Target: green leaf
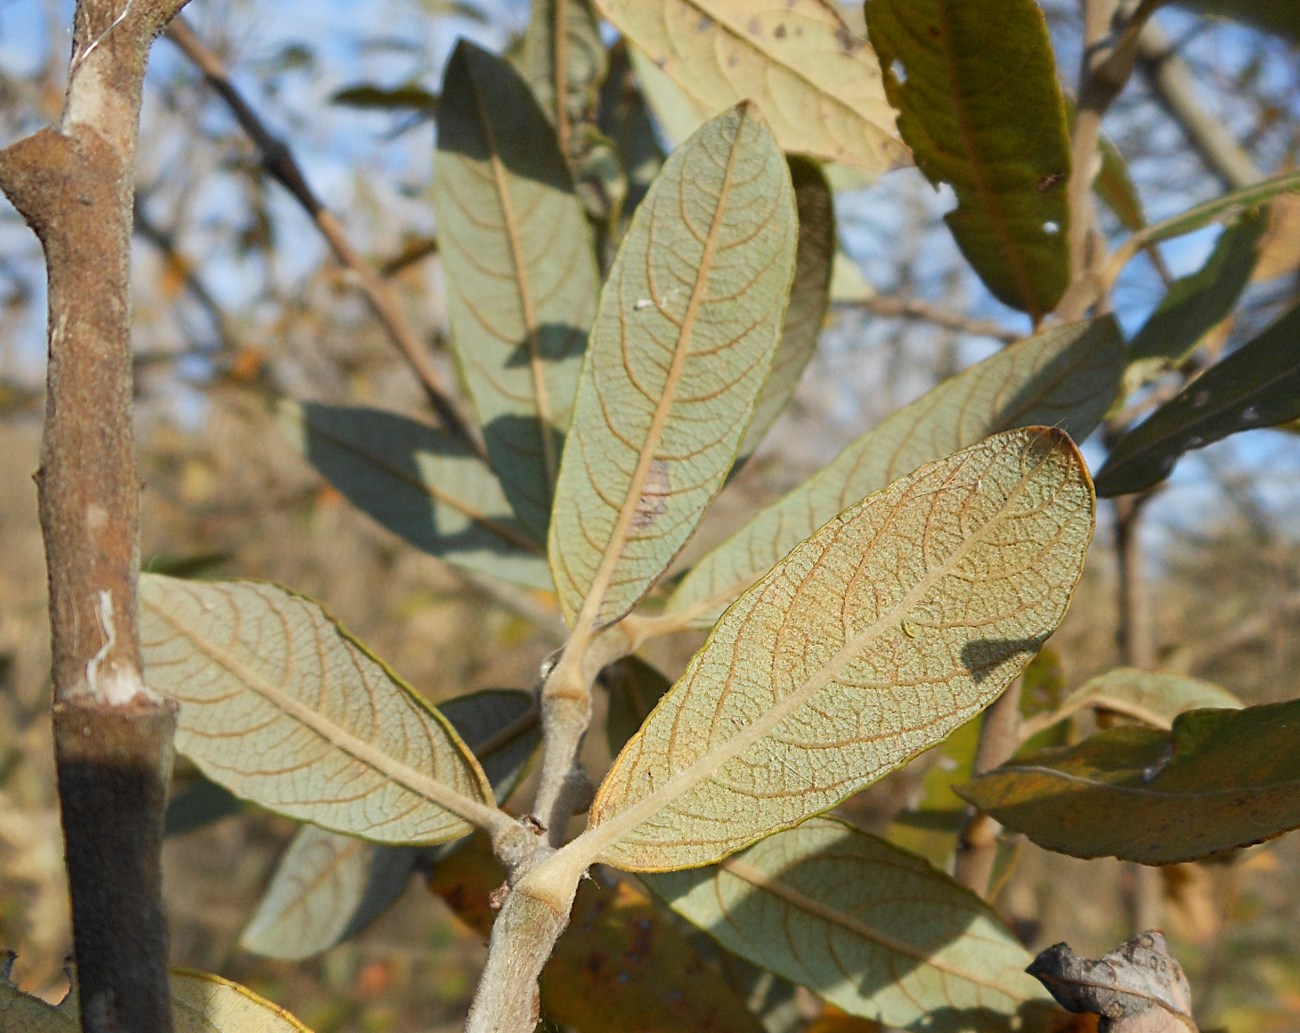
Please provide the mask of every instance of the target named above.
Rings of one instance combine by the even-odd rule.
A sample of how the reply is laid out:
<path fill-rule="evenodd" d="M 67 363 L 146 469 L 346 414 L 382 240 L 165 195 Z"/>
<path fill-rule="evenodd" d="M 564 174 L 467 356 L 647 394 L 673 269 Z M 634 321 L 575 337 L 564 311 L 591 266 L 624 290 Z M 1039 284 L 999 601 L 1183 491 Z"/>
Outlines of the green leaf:
<path fill-rule="evenodd" d="M 626 614 L 662 574 L 687 539 L 730 468 L 772 362 L 793 271 L 797 231 L 793 193 L 784 159 L 753 106 L 741 105 L 710 122 L 669 158 L 624 238 L 601 297 L 562 464 L 550 537 L 550 563 L 566 620 L 601 628 Z"/>
<path fill-rule="evenodd" d="M 726 612 L 688 669 L 616 760 L 592 806 L 588 831 L 573 844 L 575 854 L 638 872 L 700 866 L 828 808 L 940 741 L 998 696 L 1054 629 L 1064 613 L 1091 537 L 1094 503 L 1084 460 L 1064 432 L 1034 427 L 999 435 L 916 471 L 840 514 L 800 546 Z"/>
<path fill-rule="evenodd" d="M 609 74 L 602 89 L 598 119 L 599 128 L 613 143 L 621 159 L 627 182 L 627 194 L 623 201 L 622 214 L 626 217 L 640 204 L 665 160 L 645 97 L 633 79 L 628 47 L 618 46 L 611 52 Z M 615 226 L 611 229 L 616 232 L 621 227 Z"/>
<path fill-rule="evenodd" d="M 1122 226 L 1133 233 L 1144 228 L 1147 222 L 1142 202 L 1122 154 L 1114 144 L 1104 135 L 1099 138 L 1098 148 L 1100 167 L 1092 188 L 1118 218 Z"/>
<path fill-rule="evenodd" d="M 1221 234 L 1211 255 L 1199 270 L 1172 283 L 1164 298 L 1130 342 L 1128 362 L 1124 378 L 1124 395 L 1129 395 L 1165 372 L 1179 367 L 1188 359 L 1209 332 L 1230 315 L 1234 306 L 1249 282 L 1258 259 L 1261 240 L 1267 227 L 1267 211 L 1266 207 L 1245 214 Z"/>
<path fill-rule="evenodd" d="M 520 520 L 541 541 L 545 536 L 560 454 L 599 284 L 586 218 L 552 128 L 525 83 L 508 64 L 462 40 L 447 67 L 438 119 L 434 195 L 456 357 L 481 425 L 489 457 Z"/>
<path fill-rule="evenodd" d="M 831 463 L 794 490 L 760 512 L 738 532 L 700 560 L 669 599 L 667 612 L 706 626 L 755 579 L 804 538 L 844 508 L 922 464 L 972 444 L 990 434 L 1020 426 L 1042 424 L 1059 426 L 1080 441 L 1092 431 L 1114 398 L 1123 356 L 1123 341 L 1116 324 L 1109 318 L 1053 328 L 1009 347 L 937 387 L 854 441 Z"/>
<path fill-rule="evenodd" d="M 1097 477 L 1097 491 L 1107 497 L 1140 491 L 1166 478 L 1183 452 L 1216 442 L 1236 432 L 1283 423 L 1300 416 L 1300 305 L 1295 305 L 1259 336 L 1211 368 L 1119 440 Z"/>
<path fill-rule="evenodd" d="M 917 857 L 839 821 L 815 817 L 799 827 L 773 836 L 711 868 L 643 876 L 648 886 L 677 912 L 739 956 L 804 986 L 846 1012 L 894 1027 L 940 1033 L 1007 1030 L 1012 1016 L 1052 1006 L 1039 985 L 1023 972 L 1032 957 L 981 899 Z"/>
<path fill-rule="evenodd" d="M 280 425 L 295 448 L 345 497 L 377 522 L 416 547 L 457 567 L 535 588 L 551 589 L 550 575 L 541 547 L 516 520 L 499 482 L 480 458 L 458 438 L 401 416 L 379 410 L 282 401 L 278 410 Z"/>
<path fill-rule="evenodd" d="M 211 974 L 177 969 L 170 973 L 173 1033 L 312 1033 L 285 1010 L 265 1000 L 245 987 Z M 0 978 L 0 1028 L 15 1033 L 80 1033 L 81 1026 L 75 988 L 57 1008 L 21 991 L 9 983 L 7 970 Z"/>
<path fill-rule="evenodd" d="M 148 683 L 182 703 L 175 746 L 214 781 L 268 809 L 339 832 L 388 843 L 433 843 L 462 836 L 497 815 L 483 772 L 445 719 L 346 633 L 314 602 L 271 585 L 250 582 L 198 583 L 147 575 L 141 577 L 141 645 Z"/>
<path fill-rule="evenodd" d="M 1300 25 L 1294 0 L 1177 0 L 1178 5 L 1211 17 L 1232 19 L 1257 29 L 1275 34 L 1294 44 L 1300 42 Z"/>
<path fill-rule="evenodd" d="M 962 725 L 928 756 L 933 762 L 921 781 L 916 805 L 904 807 L 895 817 L 888 831 L 888 840 L 902 849 L 921 856 L 940 869 L 946 868 L 967 818 L 967 807 L 954 791 L 953 786 L 969 781 L 974 774 L 974 765 L 982 724 L 982 716 Z"/>
<path fill-rule="evenodd" d="M 1189 676 L 1160 672 L 1148 672 L 1132 668 L 1117 668 L 1089 680 L 1065 698 L 1057 708 L 1037 715 L 1023 726 L 1022 733 L 1027 737 L 1086 708 L 1109 711 L 1156 728 L 1169 729 L 1177 715 L 1192 709 L 1239 708 L 1243 705 L 1235 696 L 1216 685 Z"/>
<path fill-rule="evenodd" d="M 627 656 L 608 666 L 601 672 L 600 679 L 607 692 L 606 739 L 611 756 L 616 756 L 626 743 L 640 728 L 654 707 L 671 686 L 671 682 L 660 671 L 636 656 Z"/>
<path fill-rule="evenodd" d="M 318 954 L 359 933 L 382 913 L 404 892 L 412 873 L 422 862 L 432 864 L 464 842 L 448 842 L 436 849 L 385 846 L 304 825 L 291 842 L 239 943 L 247 950 L 283 960 L 299 960 Z M 491 784 L 497 805 L 503 804 L 525 771 L 539 739 L 536 721 L 526 721 L 534 712 L 532 695 L 522 692 L 484 691 L 444 702 L 440 711 L 475 754 Z"/>
<path fill-rule="evenodd" d="M 404 891 L 423 852 L 422 848 L 382 846 L 308 825 L 299 829 L 280 859 L 270 884 L 239 940 L 242 948 L 264 956 L 290 961 L 310 958 L 357 934 L 386 910 Z"/>
<path fill-rule="evenodd" d="M 245 806 L 244 802 L 226 789 L 201 774 L 197 775 L 181 788 L 174 784 L 168 799 L 165 813 L 163 833 L 164 838 L 185 834 L 241 812 Z"/>
<path fill-rule="evenodd" d="M 879 172 L 906 162 L 906 152 L 894 133 L 894 113 L 884 98 L 879 69 L 869 46 L 854 37 L 832 5 L 821 0 L 790 0 L 769 8 L 757 8 L 743 0 L 596 0 L 602 14 L 682 88 L 694 109 L 713 113 L 746 98 L 759 104 L 783 150 L 838 161 Z"/>
<path fill-rule="evenodd" d="M 837 242 L 831 189 L 818 165 L 805 159 L 789 158 L 799 226 L 794 275 L 780 343 L 769 376 L 755 409 L 754 417 L 740 449 L 738 464 L 743 464 L 754 451 L 793 397 L 803 371 L 812 357 L 828 307 L 832 268 L 837 250 Z"/>
<path fill-rule="evenodd" d="M 394 111 L 414 111 L 432 115 L 437 109 L 439 100 L 437 96 L 418 84 L 410 84 L 394 87 L 384 87 L 371 83 L 365 83 L 338 89 L 331 94 L 329 101 L 333 104 L 367 110 Z"/>
<path fill-rule="evenodd" d="M 1085 858 L 1110 855 L 1151 865 L 1181 863 L 1269 839 L 1300 825 L 1300 700 L 1241 709 L 1194 710 L 1177 716 L 1171 732 L 1131 726 L 1118 727 L 1095 735 L 1078 745 L 1043 751 L 984 774 L 960 790 L 963 797 L 1047 849 Z"/>
<path fill-rule="evenodd" d="M 1005 304 L 1028 312 L 1036 322 L 1053 309 L 1069 282 L 1067 183 L 1071 168 L 1066 113 L 1043 12 L 1033 0 L 998 0 L 976 4 L 958 0 L 874 0 L 866 6 L 868 30 L 885 72 L 886 95 L 899 110 L 898 127 L 930 183 L 951 185 L 959 206 L 945 218 L 962 252 L 990 291 Z"/>
<path fill-rule="evenodd" d="M 599 87 L 607 72 L 608 57 L 590 0 L 534 0 L 520 60 L 520 70 L 545 114 L 555 127 L 560 150 L 567 155 L 573 154 L 571 135 L 594 108 Z"/>
<path fill-rule="evenodd" d="M 1300 191 L 1300 170 L 1292 170 L 1277 175 L 1203 203 L 1133 234 L 1112 256 L 1109 264 L 1112 269 L 1122 267 L 1139 249 L 1193 232 L 1210 224 L 1266 202 L 1277 194 Z"/>

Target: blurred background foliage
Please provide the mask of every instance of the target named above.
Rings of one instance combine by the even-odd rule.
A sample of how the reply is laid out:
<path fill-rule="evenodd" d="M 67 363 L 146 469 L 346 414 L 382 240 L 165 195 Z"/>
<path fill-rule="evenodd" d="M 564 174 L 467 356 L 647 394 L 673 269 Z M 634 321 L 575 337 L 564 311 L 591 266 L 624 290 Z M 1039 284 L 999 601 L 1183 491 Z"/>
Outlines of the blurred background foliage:
<path fill-rule="evenodd" d="M 531 687 L 538 658 L 554 648 L 545 597 L 519 604 L 411 549 L 352 509 L 297 457 L 275 428 L 270 402 L 281 395 L 429 415 L 419 385 L 302 209 L 264 174 L 257 151 L 193 66 L 165 39 L 154 48 L 142 119 L 134 290 L 145 567 L 275 580 L 315 597 L 431 700 L 488 687 Z M 197 36 L 222 57 L 248 102 L 297 155 L 307 179 L 357 249 L 388 281 L 447 381 L 454 381 L 445 346 L 446 314 L 431 203 L 432 123 L 443 66 L 458 35 L 504 54 L 519 48 L 529 10 L 518 0 L 391 0 L 370 4 L 198 0 L 185 12 Z M 835 454 L 840 445 L 922 391 L 1029 329 L 1025 317 L 995 302 L 962 261 L 940 219 L 950 202 L 907 169 L 836 197 L 841 243 L 850 260 L 821 344 L 788 414 L 709 516 L 692 553 Z M 45 305 L 40 247 L 11 208 L 0 204 L 0 773 L 0 941 L 19 950 L 18 981 L 57 997 L 69 943 L 48 727 L 48 633 L 34 483 L 41 420 Z M 1231 439 L 1188 458 L 1148 506 L 1143 543 L 1159 667 L 1215 681 L 1251 704 L 1300 696 L 1300 451 L 1286 433 L 1267 431 Z M 236 943 L 293 824 L 249 813 L 172 839 L 165 855 L 175 963 L 223 973 L 288 1008 L 318 1033 L 455 1028 L 482 960 L 482 941 L 419 887 L 361 937 L 303 965 L 256 959 Z M 1292 22 L 1263 19 L 1273 34 L 1215 19 L 1216 3 L 1164 10 L 1157 21 L 1177 56 L 1147 59 L 1104 123 L 1136 192 L 1112 191 L 1102 215 L 1107 233 L 1172 214 L 1256 175 L 1293 168 L 1300 148 L 1300 68 Z M 1207 1027 L 1294 1031 L 1300 1022 L 1298 840 L 1294 835 L 1218 862 L 1161 871 L 1163 923 L 1190 977 Z M 996 902 L 1035 948 L 1060 939 L 1095 957 L 1128 936 L 1135 871 L 1112 861 L 1075 861 L 1020 844 Z M 60 117 L 70 4 L 48 0 L 0 2 L 0 139 L 11 140 Z M 1067 622 L 1050 647 L 1067 690 L 1117 664 L 1115 567 L 1106 507 L 1093 556 Z M 1236 314 L 1205 342 L 1212 353 L 1251 337 L 1294 295 L 1300 266 L 1300 196 L 1286 195 L 1273 204 L 1260 266 Z M 1197 269 L 1220 231 L 1211 228 L 1130 264 L 1113 298 L 1126 330 L 1139 326 L 1172 277 Z M 920 793 L 925 764 L 889 779 L 850 805 L 860 823 L 879 830 Z M 1197 113 L 1238 147 L 1246 172 L 1207 149 L 1161 72 L 1175 62 Z M 1067 87 L 1079 60 L 1080 16 L 1073 0 L 1044 2 Z M 672 674 L 697 644 L 686 637 L 655 645 L 654 661 Z"/>

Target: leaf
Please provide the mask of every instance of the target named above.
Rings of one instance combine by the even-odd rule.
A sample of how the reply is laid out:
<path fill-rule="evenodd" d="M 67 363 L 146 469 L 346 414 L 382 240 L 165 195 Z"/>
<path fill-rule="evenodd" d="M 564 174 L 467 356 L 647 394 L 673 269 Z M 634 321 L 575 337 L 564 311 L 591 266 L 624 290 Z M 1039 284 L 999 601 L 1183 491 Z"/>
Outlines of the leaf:
<path fill-rule="evenodd" d="M 543 1010 L 548 1019 L 583 1033 L 678 1033 L 697 1030 L 715 1033 L 762 1033 L 762 1029 L 744 1003 L 646 895 L 626 884 L 608 888 L 587 879 L 579 887 L 567 929 L 557 942 L 540 980 Z M 484 936 L 489 932 L 495 915 L 487 899 L 503 882 L 506 876 L 481 837 L 473 837 L 468 847 L 439 865 L 431 875 L 429 885 L 467 925 Z"/>
<path fill-rule="evenodd" d="M 1167 477 L 1182 453 L 1216 442 L 1236 432 L 1283 423 L 1300 416 L 1300 305 L 1295 305 L 1260 335 L 1215 365 L 1119 440 L 1097 477 L 1097 490 L 1103 497 L 1139 492 Z"/>
<path fill-rule="evenodd" d="M 1061 1005 L 1072 1012 L 1102 1015 L 1107 1033 L 1196 1033 L 1198 1028 L 1193 1018 L 1190 986 L 1177 960 L 1170 954 L 1163 934 L 1155 929 L 1140 934 L 1096 961 L 1076 956 L 1067 943 L 1059 943 L 1038 954 L 1027 971 L 1041 981 Z"/>
<path fill-rule="evenodd" d="M 624 615 L 652 586 L 684 544 L 730 468 L 771 365 L 793 270 L 797 229 L 790 177 L 777 146 L 753 108 L 742 104 L 709 123 L 669 158 L 624 238 L 602 294 L 560 474 L 550 538 L 550 562 L 565 619 L 603 627 Z"/>
<path fill-rule="evenodd" d="M 462 40 L 447 66 L 438 118 L 434 195 L 456 357 L 481 425 L 490 460 L 522 524 L 541 541 L 545 536 L 560 454 L 599 284 L 586 218 L 552 128 L 522 78 L 506 63 Z"/>
<path fill-rule="evenodd" d="M 981 717 L 964 723 L 931 753 L 933 762 L 921 781 L 917 804 L 907 806 L 897 813 L 888 831 L 888 840 L 902 849 L 921 856 L 940 869 L 946 868 L 968 816 L 967 807 L 954 791 L 954 786 L 969 781 L 973 774 L 982 723 Z"/>
<path fill-rule="evenodd" d="M 446 720 L 346 633 L 317 604 L 275 586 L 250 582 L 198 583 L 147 575 L 141 577 L 141 646 L 149 684 L 181 702 L 175 745 L 209 777 L 233 792 L 278 813 L 340 832 L 388 843 L 432 843 L 459 837 L 498 814 L 491 806 L 491 791 L 481 770 Z"/>
<path fill-rule="evenodd" d="M 367 515 L 410 544 L 457 567 L 531 587 L 549 589 L 552 583 L 542 550 L 512 514 L 500 484 L 484 463 L 459 438 L 397 415 L 373 409 L 282 401 L 278 409 L 279 423 L 292 444 L 324 478 Z"/>
<path fill-rule="evenodd" d="M 1267 224 L 1267 208 L 1245 214 L 1221 234 L 1211 255 L 1199 270 L 1174 282 L 1152 314 L 1130 342 L 1128 362 L 1124 377 L 1124 395 L 1129 395 L 1168 370 L 1180 367 L 1201 343 L 1205 336 L 1228 316 L 1250 280 L 1259 255 L 1259 246 Z"/>
<path fill-rule="evenodd" d="M 1155 866 L 1184 862 L 1272 838 L 1300 825 L 1300 700 L 1241 709 L 1194 710 L 1175 717 L 1172 732 L 1127 725 L 1094 735 L 1078 745 L 1042 751 L 986 773 L 958 791 L 964 798 L 1047 849 L 1086 858 L 1110 855 Z"/>
<path fill-rule="evenodd" d="M 240 939 L 241 946 L 259 954 L 285 960 L 300 960 L 318 954 L 357 934 L 388 909 L 404 891 L 414 870 L 423 863 L 434 863 L 460 843 L 447 843 L 437 849 L 384 846 L 305 825 L 294 837 L 278 865 L 272 881 Z M 486 691 L 446 701 L 440 709 L 462 739 L 470 744 L 492 786 L 497 805 L 503 804 L 525 770 L 539 739 L 535 721 L 530 725 L 522 720 L 533 714 L 532 696 L 522 692 Z"/>
<path fill-rule="evenodd" d="M 1109 267 L 1112 272 L 1123 266 L 1138 251 L 1146 247 L 1193 232 L 1217 221 L 1264 203 L 1278 194 L 1300 192 L 1300 170 L 1291 170 L 1273 176 L 1188 209 L 1170 218 L 1151 225 L 1129 237 L 1110 259 Z M 1114 280 L 1112 274 L 1107 279 Z"/>
<path fill-rule="evenodd" d="M 766 835 L 823 811 L 935 744 L 997 697 L 1053 630 L 1065 612 L 1091 536 L 1094 504 L 1083 458 L 1064 433 L 1043 427 L 1005 433 L 921 468 L 842 513 L 797 548 L 726 613 L 685 673 L 620 755 L 595 797 L 586 833 L 572 845 L 618 868 L 657 871 L 708 864 Z"/>
<path fill-rule="evenodd" d="M 170 973 L 173 1033 L 312 1033 L 285 1010 L 265 1000 L 245 987 L 214 975 L 178 969 Z M 7 969 L 0 981 L 0 1028 L 15 1033 L 79 1033 L 81 1027 L 75 990 L 71 991 L 59 1006 L 52 1006 L 19 990 L 9 982 Z"/>
<path fill-rule="evenodd" d="M 1300 26 L 1297 22 L 1293 0 L 1216 0 L 1178 0 L 1178 5 L 1210 17 L 1233 19 L 1251 27 L 1278 35 L 1293 45 L 1300 41 Z"/>
<path fill-rule="evenodd" d="M 898 128 L 930 183 L 951 185 L 959 206 L 944 217 L 961 251 L 991 292 L 1003 303 L 1028 312 L 1036 323 L 1053 309 L 1069 283 L 1067 184 L 1071 169 L 1066 113 L 1043 12 L 1033 0 L 999 0 L 978 4 L 953 0 L 874 0 L 866 6 L 869 36 L 879 55 L 887 97 L 899 109 Z"/>
<path fill-rule="evenodd" d="M 555 127 L 557 140 L 562 154 L 573 155 L 571 135 L 594 107 L 600 84 L 607 73 L 607 54 L 590 0 L 537 0 L 533 4 L 520 60 L 520 70 L 545 114 Z"/>
<path fill-rule="evenodd" d="M 176 787 L 175 782 L 167 801 L 163 832 L 164 838 L 185 834 L 240 812 L 246 805 L 222 786 L 199 774 L 182 787 Z"/>
<path fill-rule="evenodd" d="M 1114 214 L 1125 229 L 1135 232 L 1144 228 L 1147 222 L 1141 198 L 1131 177 L 1125 159 L 1113 142 L 1103 135 L 1098 139 L 1099 170 L 1093 184 L 1094 191 Z"/>
<path fill-rule="evenodd" d="M 615 756 L 638 730 L 654 707 L 671 686 L 670 681 L 658 670 L 637 656 L 627 656 L 606 667 L 601 673 L 600 680 L 607 690 L 606 740 L 611 756 Z"/>
<path fill-rule="evenodd" d="M 756 406 L 754 416 L 741 447 L 737 464 L 743 464 L 755 450 L 792 398 L 804 369 L 813 355 L 828 307 L 832 266 L 837 250 L 837 242 L 831 190 L 819 166 L 805 159 L 789 158 L 789 163 L 798 218 L 798 233 L 794 277 L 779 346 L 774 359 L 771 372 Z"/>
<path fill-rule="evenodd" d="M 1156 728 L 1169 729 L 1178 714 L 1194 709 L 1217 708 L 1239 708 L 1243 705 L 1235 696 L 1214 684 L 1183 675 L 1160 672 L 1148 672 L 1132 668 L 1118 668 L 1091 679 L 1064 699 L 1059 707 L 1036 716 L 1022 727 L 1022 734 L 1027 737 L 1086 708 L 1113 712 Z"/>
<path fill-rule="evenodd" d="M 1092 431 L 1114 399 L 1123 357 L 1123 342 L 1116 323 L 1107 319 L 1055 327 L 1009 347 L 938 386 L 854 441 L 831 463 L 788 494 L 759 512 L 749 523 L 698 562 L 669 599 L 667 612 L 706 626 L 758 576 L 836 513 L 927 461 L 937 459 L 999 431 L 1034 424 L 1057 425 L 1080 441 Z"/>
<path fill-rule="evenodd" d="M 416 83 L 392 87 L 384 87 L 371 83 L 364 83 L 337 89 L 330 95 L 329 102 L 333 104 L 366 110 L 397 111 L 414 111 L 431 115 L 438 109 L 439 97 Z"/>
<path fill-rule="evenodd" d="M 877 1020 L 887 1026 L 932 1031 L 1001 1031 L 1031 1002 L 1050 1009 L 1045 997 L 1023 970 L 1031 959 L 1014 935 L 979 898 L 921 859 L 839 821 L 815 817 L 799 827 L 768 838 L 714 867 L 644 876 L 648 886 L 677 912 L 739 956 L 804 986 L 850 1014 Z"/>
<path fill-rule="evenodd" d="M 745 99 L 760 105 L 782 149 L 882 172 L 906 162 L 906 151 L 894 132 L 894 114 L 883 96 L 879 70 L 870 47 L 853 36 L 832 5 L 821 0 L 788 0 L 783 4 L 759 9 L 743 0 L 595 0 L 605 17 L 683 89 L 694 105 L 713 113 Z"/>

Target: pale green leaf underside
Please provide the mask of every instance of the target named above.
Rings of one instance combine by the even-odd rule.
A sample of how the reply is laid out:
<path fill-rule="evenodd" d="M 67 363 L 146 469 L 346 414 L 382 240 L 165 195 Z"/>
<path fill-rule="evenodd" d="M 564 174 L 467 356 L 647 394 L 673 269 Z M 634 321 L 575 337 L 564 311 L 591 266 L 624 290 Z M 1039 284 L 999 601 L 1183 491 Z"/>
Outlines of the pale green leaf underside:
<path fill-rule="evenodd" d="M 869 46 L 853 37 L 833 6 L 820 0 L 792 0 L 763 6 L 744 0 L 596 0 L 603 14 L 681 87 L 695 105 L 713 113 L 746 98 L 759 103 L 783 149 L 881 172 L 906 162 L 906 150 L 896 137 L 893 111 L 885 100 L 879 67 Z"/>
<path fill-rule="evenodd" d="M 798 219 L 798 235 L 794 275 L 778 348 L 772 364 L 771 372 L 755 407 L 754 417 L 740 449 L 738 463 L 743 463 L 754 451 L 788 404 L 815 349 L 828 306 L 833 263 L 837 249 L 833 204 L 830 187 L 822 171 L 814 161 L 790 157 L 789 162 Z"/>
<path fill-rule="evenodd" d="M 561 447 L 600 282 L 586 218 L 552 128 L 527 86 L 509 64 L 463 41 L 448 64 L 438 118 L 438 137 L 434 168 L 434 197 L 456 357 L 475 408 L 492 464 L 521 520 L 538 539 L 544 539 Z"/>
<path fill-rule="evenodd" d="M 900 109 L 898 127 L 931 184 L 948 183 L 956 194 L 959 206 L 945 217 L 963 254 L 996 298 L 1039 319 L 1054 308 L 1069 281 L 1067 181 L 1071 166 L 1066 114 L 1044 16 L 1034 0 L 1001 0 L 976 4 L 964 0 L 874 0 L 866 6 L 869 33 L 886 73 L 885 85 L 890 101 Z"/>
<path fill-rule="evenodd" d="M 725 614 L 689 667 L 616 761 L 592 805 L 589 831 L 574 844 L 607 863 L 630 870 L 666 870 L 702 865 L 826 809 L 938 742 L 998 696 L 1055 628 L 1065 611 L 1092 535 L 1094 501 L 1084 461 L 1065 433 L 1046 427 L 1007 432 L 923 467 L 842 513 L 796 549 Z"/>
<path fill-rule="evenodd" d="M 687 540 L 730 467 L 771 364 L 791 280 L 797 232 L 793 196 L 785 161 L 755 108 L 741 105 L 711 121 L 672 155 L 637 212 L 619 250 L 601 297 L 561 468 L 549 544 L 551 567 L 566 620 L 573 626 L 581 611 L 598 627 L 621 617 L 645 594 Z"/>
<path fill-rule="evenodd" d="M 1234 695 L 1214 684 L 1184 675 L 1162 672 L 1150 672 L 1132 668 L 1117 668 L 1089 680 L 1063 700 L 1058 709 L 1036 716 L 1022 728 L 1024 739 L 1045 727 L 1086 708 L 1103 709 L 1155 727 L 1168 729 L 1178 714 L 1194 709 L 1238 709 L 1243 705 Z"/>
<path fill-rule="evenodd" d="M 379 410 L 283 401 L 278 408 L 279 424 L 292 444 L 333 486 L 370 517 L 417 548 L 465 570 L 492 575 L 512 583 L 549 590 L 552 584 L 543 549 L 516 519 L 498 480 L 486 464 L 456 437 L 407 418 Z"/>
<path fill-rule="evenodd" d="M 1031 956 L 979 898 L 917 857 L 839 821 L 815 817 L 799 827 L 767 838 L 715 867 L 643 876 L 649 887 L 676 911 L 732 952 L 761 967 L 804 986 L 850 1014 L 872 1019 L 891 1027 L 924 1029 L 930 1033 L 1008 1029 L 1008 1020 L 1030 1001 L 1051 1005 L 1037 982 L 1023 972 Z"/>
<path fill-rule="evenodd" d="M 833 462 L 766 509 L 696 564 L 668 601 L 668 613 L 689 615 L 693 624 L 706 626 L 756 578 L 836 513 L 923 463 L 950 454 L 996 432 L 1020 426 L 1056 425 L 1080 441 L 1092 431 L 1114 399 L 1123 360 L 1123 340 L 1113 319 L 1104 319 L 1052 328 L 1005 349 L 930 391 L 851 443 Z"/>
<path fill-rule="evenodd" d="M 535 0 L 519 60 L 520 70 L 543 110 L 555 126 L 561 150 L 570 154 L 569 133 L 586 118 L 600 84 L 607 74 L 608 55 L 590 0 Z"/>
<path fill-rule="evenodd" d="M 181 702 L 175 746 L 218 784 L 271 810 L 339 832 L 388 843 L 435 843 L 471 832 L 468 819 L 491 815 L 491 792 L 478 765 L 446 721 L 349 636 L 315 603 L 270 584 L 187 582 L 147 574 L 141 578 L 141 644 L 149 684 Z"/>
<path fill-rule="evenodd" d="M 299 960 L 322 952 L 362 930 L 392 904 L 406 887 L 420 857 L 435 858 L 461 844 L 447 843 L 436 849 L 380 845 L 307 825 L 300 829 L 281 858 L 273 878 L 240 940 L 243 948 L 278 959 Z M 445 701 L 439 709 L 477 756 L 500 805 L 518 783 L 538 740 L 537 727 L 520 728 L 519 734 L 502 738 L 503 731 L 517 726 L 533 707 L 532 696 L 524 692 L 486 691 Z"/>
<path fill-rule="evenodd" d="M 286 1010 L 265 1000 L 246 988 L 215 975 L 175 969 L 170 973 L 173 1033 L 312 1033 Z M 52 1006 L 17 989 L 6 979 L 0 977 L 0 1028 L 15 1033 L 80 1033 L 81 1027 L 75 991 L 58 1006 Z"/>

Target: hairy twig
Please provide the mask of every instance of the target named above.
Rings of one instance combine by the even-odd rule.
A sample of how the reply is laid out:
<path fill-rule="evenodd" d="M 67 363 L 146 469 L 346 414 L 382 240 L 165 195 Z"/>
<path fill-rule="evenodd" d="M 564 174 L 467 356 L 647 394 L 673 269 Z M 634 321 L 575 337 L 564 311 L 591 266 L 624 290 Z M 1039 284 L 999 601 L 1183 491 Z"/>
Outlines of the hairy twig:
<path fill-rule="evenodd" d="M 282 185 L 308 214 L 338 261 L 348 270 L 389 337 L 412 367 L 445 428 L 479 450 L 479 446 L 428 358 L 425 345 L 404 314 L 394 290 L 352 246 L 338 219 L 329 211 L 311 189 L 288 144 L 275 136 L 235 87 L 222 60 L 196 37 L 179 18 L 168 28 L 168 38 L 196 65 L 214 91 L 226 104 L 257 149 L 268 174 Z"/>
<path fill-rule="evenodd" d="M 159 849 L 176 707 L 145 687 L 136 619 L 137 600 L 139 480 L 134 457 L 129 282 L 135 157 L 143 76 L 152 39 L 183 5 L 184 0 L 80 0 L 74 16 L 73 47 L 61 128 L 43 130 L 0 151 L 0 186 L 43 243 L 49 286 L 47 405 L 37 488 L 49 576 L 55 744 L 72 909 L 82 1028 L 86 1033 L 154 1033 L 171 1030 L 165 923 L 162 909 Z"/>

